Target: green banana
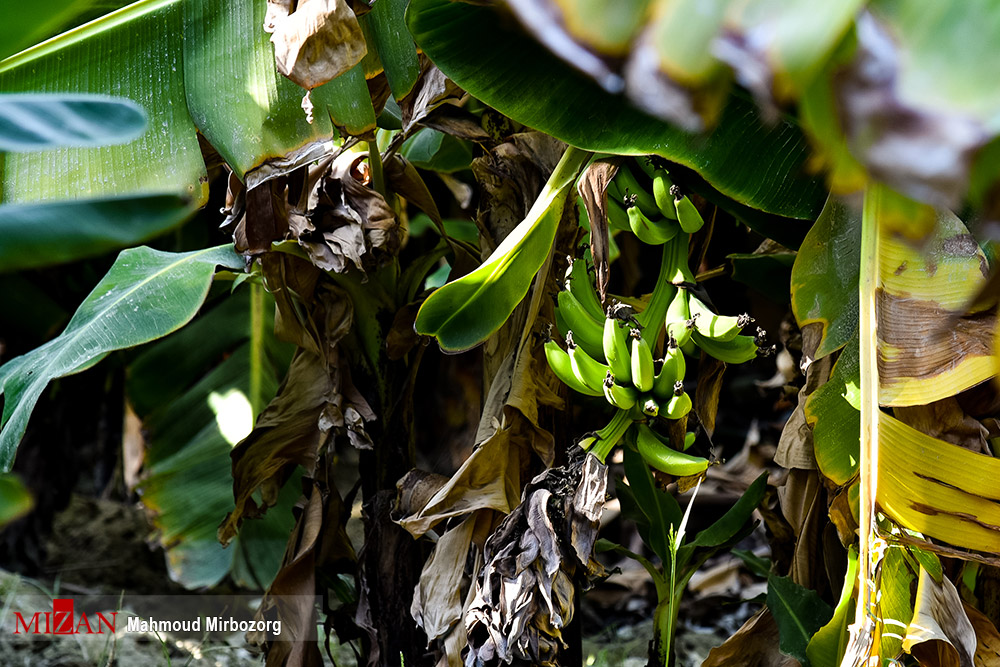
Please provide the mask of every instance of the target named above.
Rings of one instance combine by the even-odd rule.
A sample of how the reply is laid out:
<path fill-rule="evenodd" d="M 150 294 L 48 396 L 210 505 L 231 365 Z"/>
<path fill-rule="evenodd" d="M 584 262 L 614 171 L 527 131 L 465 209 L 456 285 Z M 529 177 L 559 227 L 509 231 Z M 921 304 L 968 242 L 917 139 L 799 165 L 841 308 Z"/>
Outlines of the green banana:
<path fill-rule="evenodd" d="M 609 202 L 615 201 L 624 211 L 624 197 L 618 184 L 614 179 L 608 183 L 606 190 L 607 198 Z"/>
<path fill-rule="evenodd" d="M 609 307 L 609 313 L 605 320 L 602 338 L 602 345 L 604 356 L 614 376 L 622 383 L 627 383 L 631 381 L 631 370 L 630 351 L 627 338 L 628 334 L 624 322 L 619 321 L 612 313 L 613 305 Z"/>
<path fill-rule="evenodd" d="M 692 284 L 696 283 L 696 278 L 689 268 L 688 259 L 690 237 L 687 233 L 675 236 L 668 244 L 671 255 L 666 267 L 665 275 L 661 274 L 661 279 L 665 279 L 675 285 L 680 285 L 685 283 Z"/>
<path fill-rule="evenodd" d="M 662 401 L 668 400 L 673 394 L 674 386 L 677 381 L 683 381 L 686 373 L 686 361 L 684 355 L 673 338 L 668 338 L 664 359 L 659 372 L 655 378 L 652 391 L 657 398 Z"/>
<path fill-rule="evenodd" d="M 610 228 L 614 230 L 626 231 L 630 230 L 629 218 L 624 208 L 624 204 L 620 200 L 616 200 L 609 196 L 607 206 L 607 217 Z"/>
<path fill-rule="evenodd" d="M 654 398 L 647 398 L 642 405 L 642 414 L 648 417 L 656 417 L 659 412 L 659 404 Z"/>
<path fill-rule="evenodd" d="M 697 346 L 691 337 L 679 347 L 686 356 L 694 358 L 700 356 L 699 350 Z"/>
<path fill-rule="evenodd" d="M 703 336 L 720 341 L 729 341 L 736 337 L 744 327 L 754 321 L 747 313 L 739 316 L 724 316 L 718 315 L 711 311 L 706 304 L 692 293 L 689 297 L 689 305 L 691 316 L 695 321 L 695 329 Z"/>
<path fill-rule="evenodd" d="M 696 439 L 696 434 L 693 432 L 686 432 L 684 440 L 682 450 L 687 451 L 694 443 Z"/>
<path fill-rule="evenodd" d="M 637 403 L 639 395 L 634 387 L 618 384 L 614 375 L 608 371 L 603 384 L 603 393 L 610 404 L 622 410 L 629 410 Z"/>
<path fill-rule="evenodd" d="M 682 477 L 700 474 L 708 468 L 710 461 L 702 457 L 696 457 L 673 449 L 663 442 L 656 433 L 645 424 L 638 423 L 636 434 L 636 443 L 639 454 L 648 465 L 662 472 L 675 476 Z"/>
<path fill-rule="evenodd" d="M 581 347 L 576 344 L 571 330 L 566 335 L 566 341 L 572 370 L 576 379 L 593 391 L 600 392 L 595 395 L 602 395 L 604 378 L 609 371 L 608 366 L 594 359 Z"/>
<path fill-rule="evenodd" d="M 652 353 L 648 342 L 643 338 L 639 329 L 630 329 L 631 342 L 630 359 L 632 381 L 634 386 L 641 392 L 648 392 L 653 388 L 654 372 Z"/>
<path fill-rule="evenodd" d="M 671 192 L 674 196 L 674 205 L 676 214 L 676 218 L 680 226 L 686 233 L 690 234 L 698 231 L 704 224 L 704 220 L 699 212 L 690 199 L 682 195 L 679 188 L 676 185 L 671 187 Z"/>
<path fill-rule="evenodd" d="M 621 439 L 633 422 L 626 410 L 618 410 L 607 425 L 598 431 L 584 434 L 577 444 L 586 451 L 590 451 L 603 463 L 607 455 Z"/>
<path fill-rule="evenodd" d="M 668 307 L 676 293 L 677 289 L 670 281 L 666 279 L 666 274 L 669 267 L 669 262 L 672 258 L 671 250 L 668 243 L 663 249 L 660 269 L 656 284 L 645 309 L 635 316 L 643 335 L 652 348 L 656 344 Z"/>
<path fill-rule="evenodd" d="M 602 320 L 594 319 L 574 295 L 569 290 L 561 290 L 557 296 L 558 306 L 558 317 L 565 322 L 567 329 L 573 331 L 575 343 L 581 346 L 593 357 L 599 361 L 604 359 L 602 340 Z"/>
<path fill-rule="evenodd" d="M 639 240 L 648 245 L 661 245 L 673 238 L 681 230 L 675 222 L 663 218 L 658 215 L 652 220 L 643 213 L 638 205 L 627 208 L 629 227 Z"/>
<path fill-rule="evenodd" d="M 690 321 L 691 316 L 689 305 L 687 289 L 682 286 L 677 288 L 677 292 L 668 307 L 665 317 L 665 322 L 668 339 L 673 338 L 678 347 L 683 347 L 691 337 L 693 325 Z"/>
<path fill-rule="evenodd" d="M 689 413 L 693 405 L 690 395 L 683 391 L 683 384 L 679 380 L 675 385 L 675 394 L 669 401 L 666 406 L 664 413 L 667 418 L 673 420 L 679 419 Z"/>
<path fill-rule="evenodd" d="M 626 201 L 632 200 L 642 211 L 648 217 L 655 217 L 661 215 L 653 197 L 639 182 L 630 167 L 626 164 L 622 164 L 614 179 L 621 194 Z"/>
<path fill-rule="evenodd" d="M 755 358 L 759 352 L 754 337 L 739 335 L 726 342 L 705 337 L 696 331 L 693 335 L 692 339 L 697 346 L 710 355 L 727 363 L 742 363 Z"/>
<path fill-rule="evenodd" d="M 596 392 L 585 384 L 578 380 L 573 370 L 571 360 L 567 352 L 560 347 L 554 340 L 549 340 L 544 345 L 545 355 L 550 367 L 559 380 L 575 391 L 584 395 L 597 396 L 603 395 L 603 388 Z"/>
<path fill-rule="evenodd" d="M 591 280 L 586 260 L 579 258 L 572 261 L 566 281 L 567 288 L 593 318 L 598 322 L 604 319 L 604 310 L 594 284 Z"/>
<path fill-rule="evenodd" d="M 665 170 L 658 167 L 653 174 L 653 188 L 652 190 L 655 202 L 659 210 L 664 217 L 673 220 L 677 220 L 676 208 L 671 191 L 673 184 Z"/>

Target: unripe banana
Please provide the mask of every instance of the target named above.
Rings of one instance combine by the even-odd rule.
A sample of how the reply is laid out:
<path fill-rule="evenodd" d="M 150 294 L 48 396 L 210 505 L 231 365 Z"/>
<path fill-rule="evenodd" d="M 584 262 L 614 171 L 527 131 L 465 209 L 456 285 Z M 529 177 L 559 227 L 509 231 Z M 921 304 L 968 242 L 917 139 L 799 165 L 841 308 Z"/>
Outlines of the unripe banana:
<path fill-rule="evenodd" d="M 739 335 L 728 341 L 720 341 L 703 336 L 696 331 L 693 335 L 692 340 L 697 346 L 710 355 L 727 363 L 742 363 L 754 359 L 758 353 L 758 349 L 754 337 Z"/>
<path fill-rule="evenodd" d="M 630 329 L 631 343 L 630 357 L 632 381 L 634 386 L 641 392 L 648 392 L 653 388 L 654 372 L 652 353 L 649 345 L 643 337 L 639 329 Z"/>
<path fill-rule="evenodd" d="M 625 210 L 623 202 L 619 199 L 613 199 L 609 195 L 607 207 L 607 217 L 610 228 L 614 230 L 626 231 L 630 231 L 629 217 Z"/>
<path fill-rule="evenodd" d="M 720 341 L 729 341 L 736 337 L 744 327 L 754 320 L 747 315 L 733 316 L 720 316 L 711 311 L 706 304 L 692 293 L 689 297 L 689 306 L 692 318 L 695 318 L 695 329 L 703 336 Z"/>
<path fill-rule="evenodd" d="M 580 303 L 592 318 L 599 322 L 604 319 L 604 311 L 595 287 L 588 270 L 586 260 L 578 258 L 572 262 L 566 282 L 567 288 Z"/>
<path fill-rule="evenodd" d="M 576 344 L 571 331 L 566 334 L 567 347 L 573 373 L 576 379 L 593 391 L 600 392 L 596 395 L 602 395 L 604 379 L 609 371 L 608 366 L 595 360 L 581 347 Z"/>
<path fill-rule="evenodd" d="M 674 420 L 679 419 L 689 413 L 693 405 L 690 395 L 683 391 L 683 385 L 679 381 L 675 386 L 675 394 L 667 404 L 663 414 L 669 419 Z M 679 387 L 680 393 L 676 393 Z"/>
<path fill-rule="evenodd" d="M 659 210 L 664 217 L 673 220 L 677 219 L 675 203 L 671 190 L 673 184 L 665 170 L 658 167 L 653 174 L 653 187 L 652 191 L 655 202 Z"/>
<path fill-rule="evenodd" d="M 654 378 L 653 393 L 660 401 L 667 401 L 673 394 L 674 386 L 677 381 L 683 381 L 686 373 L 686 361 L 684 355 L 673 338 L 668 338 L 663 362 L 658 375 Z"/>
<path fill-rule="evenodd" d="M 676 235 L 668 244 L 671 255 L 664 278 L 675 285 L 680 285 L 684 283 L 694 284 L 697 280 L 690 269 L 688 262 L 688 255 L 690 238 L 689 234 L 684 233 Z"/>
<path fill-rule="evenodd" d="M 596 392 L 576 378 L 569 355 L 553 340 L 549 340 L 544 346 L 546 358 L 550 367 L 559 380 L 578 393 L 594 396 L 604 395 L 603 388 Z"/>
<path fill-rule="evenodd" d="M 657 434 L 645 424 L 638 423 L 636 434 L 636 443 L 639 454 L 648 465 L 662 472 L 675 476 L 682 477 L 700 474 L 708 468 L 710 462 L 702 457 L 697 457 L 674 450 L 662 441 Z"/>
<path fill-rule="evenodd" d="M 676 185 L 671 187 L 671 192 L 674 196 L 674 203 L 676 214 L 676 218 L 681 228 L 687 233 L 693 233 L 698 231 L 704 224 L 704 220 L 699 212 L 690 199 L 682 195 L 679 188 Z"/>
<path fill-rule="evenodd" d="M 668 244 L 664 246 L 661 261 L 661 265 L 656 284 L 645 309 L 636 316 L 643 336 L 651 347 L 655 346 L 665 318 L 667 309 L 675 295 L 677 289 L 666 277 L 672 255 Z"/>
<path fill-rule="evenodd" d="M 639 394 L 635 388 L 631 386 L 626 386 L 619 384 L 613 374 L 610 371 L 606 376 L 603 385 L 603 393 L 610 404 L 622 410 L 628 410 L 634 406 L 637 402 Z"/>
<path fill-rule="evenodd" d="M 648 245 L 661 245 L 673 238 L 680 230 L 679 226 L 674 222 L 658 216 L 656 220 L 651 219 L 644 214 L 638 206 L 630 206 L 627 211 L 630 229 L 640 241 Z"/>
<path fill-rule="evenodd" d="M 607 455 L 621 439 L 633 422 L 626 410 L 617 410 L 609 423 L 603 428 L 595 432 L 587 433 L 578 441 L 578 445 L 586 451 L 590 451 L 603 463 Z"/>
<path fill-rule="evenodd" d="M 612 372 L 619 382 L 626 383 L 631 382 L 631 364 L 627 330 L 624 327 L 625 323 L 620 321 L 611 314 L 613 306 L 609 308 L 609 314 L 605 319 L 602 338 L 602 345 L 604 356 Z"/>
<path fill-rule="evenodd" d="M 687 288 L 678 287 L 675 295 L 668 307 L 665 320 L 667 335 L 675 340 L 678 347 L 683 347 L 687 341 L 691 339 L 693 325 L 690 321 L 691 316 L 689 305 Z"/>
<path fill-rule="evenodd" d="M 693 445 L 696 439 L 696 434 L 693 432 L 686 432 L 685 436 L 682 449 L 686 451 Z"/>
<path fill-rule="evenodd" d="M 573 330 L 575 343 L 585 349 L 589 355 L 601 362 L 604 358 L 602 338 L 603 334 L 603 320 L 593 319 L 576 297 L 569 290 L 561 290 L 557 296 L 558 304 L 558 317 L 564 322 L 568 330 Z"/>
<path fill-rule="evenodd" d="M 659 404 L 654 398 L 646 398 L 642 405 L 642 413 L 647 417 L 656 417 L 659 412 Z"/>
<path fill-rule="evenodd" d="M 626 164 L 622 164 L 617 173 L 614 180 L 622 196 L 626 201 L 631 200 L 638 206 L 647 217 L 659 216 L 659 210 L 653 197 L 639 182 L 630 167 Z"/>

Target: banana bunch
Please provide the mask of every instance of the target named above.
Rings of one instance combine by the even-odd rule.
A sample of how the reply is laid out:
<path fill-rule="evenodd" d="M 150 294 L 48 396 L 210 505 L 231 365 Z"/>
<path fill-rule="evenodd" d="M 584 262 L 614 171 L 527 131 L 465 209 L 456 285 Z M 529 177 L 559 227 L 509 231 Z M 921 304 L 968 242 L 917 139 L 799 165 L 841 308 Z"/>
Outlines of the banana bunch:
<path fill-rule="evenodd" d="M 740 334 L 754 320 L 747 315 L 725 316 L 715 313 L 702 298 L 688 260 L 690 236 L 705 224 L 694 204 L 671 182 L 666 170 L 656 164 L 640 165 L 641 171 L 625 163 L 608 187 L 608 215 L 611 228 L 632 231 L 644 243 L 663 246 L 658 281 L 643 310 L 637 313 L 632 307 L 613 300 L 605 309 L 594 286 L 584 259 L 570 261 L 564 280 L 564 287 L 557 296 L 556 321 L 566 343 L 565 348 L 550 338 L 544 345 L 547 361 L 558 378 L 576 392 L 590 396 L 601 396 L 617 410 L 605 428 L 585 435 L 578 443 L 602 459 L 631 431 L 635 436 L 635 447 L 650 466 L 664 473 L 683 476 L 703 473 L 710 461 L 670 447 L 652 427 L 656 420 L 680 420 L 692 410 L 692 398 L 685 390 L 686 356 L 697 356 L 699 349 L 726 363 L 743 363 L 764 352 L 763 332 L 758 328 L 756 336 Z M 690 447 L 695 437 L 689 432 L 682 449 Z M 654 359 L 656 350 L 662 350 L 662 359 Z M 652 184 L 650 192 L 640 180 Z"/>

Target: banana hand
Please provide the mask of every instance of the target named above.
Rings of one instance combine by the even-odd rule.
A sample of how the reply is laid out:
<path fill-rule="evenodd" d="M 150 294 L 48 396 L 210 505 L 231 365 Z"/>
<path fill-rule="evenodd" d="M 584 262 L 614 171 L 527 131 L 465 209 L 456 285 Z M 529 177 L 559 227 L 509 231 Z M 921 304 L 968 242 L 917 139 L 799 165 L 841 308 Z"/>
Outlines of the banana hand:
<path fill-rule="evenodd" d="M 592 391 L 600 393 L 594 395 L 602 395 L 604 379 L 609 371 L 608 366 L 594 359 L 581 347 L 576 344 L 571 331 L 566 333 L 567 348 L 573 374 L 578 380 Z"/>
<path fill-rule="evenodd" d="M 696 331 L 693 335 L 692 339 L 697 346 L 710 355 L 724 362 L 738 364 L 754 359 L 758 353 L 758 349 L 754 337 L 739 335 L 727 341 L 717 340 L 703 336 Z"/>
<path fill-rule="evenodd" d="M 573 330 L 575 344 L 583 347 L 589 355 L 600 361 L 604 361 L 604 355 L 602 339 L 603 333 L 603 318 L 599 320 L 592 317 L 576 297 L 568 290 L 561 290 L 557 296 L 558 308 L 558 317 L 564 322 L 568 330 Z"/>
<path fill-rule="evenodd" d="M 753 322 L 753 318 L 746 314 L 738 316 L 721 316 L 711 311 L 706 304 L 692 293 L 689 297 L 689 305 L 691 317 L 695 319 L 695 328 L 702 336 L 720 341 L 729 341 L 736 337 L 744 327 Z"/>
<path fill-rule="evenodd" d="M 664 359 L 658 375 L 654 379 L 652 393 L 661 401 L 667 401 L 673 395 L 675 383 L 683 380 L 686 374 L 686 359 L 673 338 L 668 338 Z"/>
<path fill-rule="evenodd" d="M 657 219 L 652 219 L 646 216 L 638 206 L 632 206 L 627 209 L 629 221 L 629 227 L 639 240 L 648 245 L 662 245 L 675 237 L 681 228 L 675 222 L 656 216 Z"/>

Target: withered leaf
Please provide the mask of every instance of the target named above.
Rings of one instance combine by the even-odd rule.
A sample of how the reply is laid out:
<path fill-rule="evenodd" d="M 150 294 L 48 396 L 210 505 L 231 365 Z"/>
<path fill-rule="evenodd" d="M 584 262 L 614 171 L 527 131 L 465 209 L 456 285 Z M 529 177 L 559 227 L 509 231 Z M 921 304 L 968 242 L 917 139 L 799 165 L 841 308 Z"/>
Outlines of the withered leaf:
<path fill-rule="evenodd" d="M 987 454 L 991 454 L 987 444 L 988 431 L 982 423 L 965 413 L 956 397 L 949 397 L 924 406 L 904 407 L 894 408 L 895 415 L 901 421 L 935 438 L 956 444 L 972 451 Z"/>
<path fill-rule="evenodd" d="M 902 648 L 913 655 L 921 665 L 937 667 L 973 667 L 977 643 L 975 631 L 967 615 L 955 586 L 945 577 L 937 583 L 926 570 L 920 569 L 913 619 L 907 629 Z"/>
<path fill-rule="evenodd" d="M 726 364 L 703 352 L 699 363 L 697 383 L 694 399 L 694 410 L 702 426 L 710 436 L 714 433 L 715 421 L 718 410 L 719 400 Z"/>
<path fill-rule="evenodd" d="M 586 208 L 590 224 L 590 244 L 596 277 L 596 288 L 603 303 L 606 297 L 609 274 L 609 233 L 607 217 L 607 186 L 616 174 L 621 158 L 612 158 L 597 159 L 587 167 L 578 184 L 578 190 Z"/>
<path fill-rule="evenodd" d="M 438 541 L 430 557 L 425 564 L 420 576 L 420 580 L 414 592 L 411 614 L 416 622 L 424 629 L 430 642 L 447 633 L 453 626 L 461 620 L 463 611 L 462 584 L 466 563 L 476 521 L 475 517 L 469 517 L 457 526 L 446 532 Z"/>
<path fill-rule="evenodd" d="M 720 646 L 712 649 L 701 667 L 729 667 L 733 665 L 744 667 L 798 667 L 800 663 L 796 659 L 781 653 L 779 649 L 779 635 L 778 628 L 769 610 L 765 607 L 752 617 L 733 635 Z"/>
<path fill-rule="evenodd" d="M 358 64 L 367 52 L 367 47 L 357 19 L 347 0 L 300 0 L 289 14 L 292 3 L 287 0 L 268 0 L 268 10 L 264 30 L 270 32 L 275 51 L 275 61 L 279 71 L 300 86 L 310 90 L 328 82 Z"/>

